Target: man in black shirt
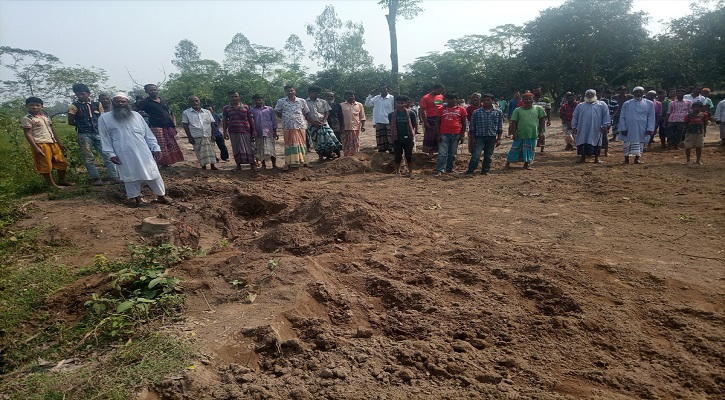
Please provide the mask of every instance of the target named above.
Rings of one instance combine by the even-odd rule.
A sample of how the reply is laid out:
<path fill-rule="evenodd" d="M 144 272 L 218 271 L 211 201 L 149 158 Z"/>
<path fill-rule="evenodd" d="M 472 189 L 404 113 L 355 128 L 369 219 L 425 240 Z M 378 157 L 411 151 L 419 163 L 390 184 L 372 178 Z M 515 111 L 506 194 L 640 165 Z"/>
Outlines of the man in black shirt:
<path fill-rule="evenodd" d="M 158 96 L 158 87 L 153 84 L 146 84 L 143 89 L 149 96 L 136 104 L 137 111 L 145 113 L 148 117 L 148 124 L 151 130 L 154 134 L 161 149 L 162 156 L 156 160 L 158 165 L 162 167 L 171 165 L 177 162 L 184 160 L 183 154 L 175 138 L 177 134 L 175 118 L 167 103 Z"/>

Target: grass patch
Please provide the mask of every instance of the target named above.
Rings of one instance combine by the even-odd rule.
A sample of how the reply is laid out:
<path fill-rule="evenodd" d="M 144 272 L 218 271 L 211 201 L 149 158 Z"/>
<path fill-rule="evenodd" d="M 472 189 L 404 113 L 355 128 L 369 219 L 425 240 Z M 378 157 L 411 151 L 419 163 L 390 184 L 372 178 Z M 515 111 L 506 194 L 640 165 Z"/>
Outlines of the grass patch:
<path fill-rule="evenodd" d="M 25 400 L 74 399 L 101 399 L 126 400 L 132 398 L 133 394 L 150 383 L 159 382 L 171 374 L 182 372 L 188 367 L 193 356 L 193 352 L 188 344 L 178 339 L 162 333 L 155 333 L 127 343 L 115 348 L 113 352 L 95 359 L 82 360 L 84 366 L 71 372 L 62 373 L 32 372 L 33 368 L 23 371 L 23 376 L 10 380 L 0 385 L 0 393 L 8 394 L 10 399 Z"/>
<path fill-rule="evenodd" d="M 664 205 L 665 204 L 661 201 L 656 199 L 646 199 L 642 201 L 644 204 L 654 208 L 660 207 Z"/>

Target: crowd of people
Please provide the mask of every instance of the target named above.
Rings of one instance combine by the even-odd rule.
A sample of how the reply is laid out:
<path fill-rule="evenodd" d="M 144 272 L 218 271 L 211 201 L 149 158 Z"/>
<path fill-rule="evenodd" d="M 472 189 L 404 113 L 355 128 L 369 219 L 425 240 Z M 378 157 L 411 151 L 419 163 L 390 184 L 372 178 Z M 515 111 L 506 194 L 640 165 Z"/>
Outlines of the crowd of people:
<path fill-rule="evenodd" d="M 238 91 L 228 92 L 228 102 L 217 115 L 211 105 L 202 105 L 199 96 L 188 97 L 189 107 L 182 112 L 182 127 L 201 167 L 216 170 L 218 162 L 228 162 L 230 157 L 226 141 L 231 143 L 231 154 L 238 170 L 248 164 L 254 173 L 259 168 L 277 168 L 278 118 L 284 144 L 284 172 L 293 167 L 310 167 L 308 152 L 312 147 L 322 162 L 333 158 L 355 156 L 360 150 L 360 133 L 365 131 L 366 119 L 365 106 L 371 107 L 377 150 L 394 154 L 395 174 L 413 176 L 413 155 L 420 124 L 423 128 L 421 150 L 431 156 L 437 155 L 436 176 L 453 172 L 458 149 L 468 134 L 468 147 L 471 157 L 466 174 L 472 177 L 483 157 L 481 174 L 489 175 L 494 149 L 501 144 L 504 121 L 510 120 L 507 136 L 513 139 L 504 168 L 509 169 L 512 163 L 523 162 L 523 169 L 531 169 L 537 148 L 545 152 L 547 127 L 551 126 L 552 100 L 544 96 L 541 86 L 522 93 L 516 92 L 511 100 L 499 99 L 488 93 L 472 93 L 469 104 L 437 83 L 417 104 L 407 96 L 393 96 L 384 84 L 360 103 L 354 91 L 345 91 L 343 102 L 336 102 L 336 94 L 315 86 L 309 86 L 306 99 L 297 96 L 296 87 L 284 86 L 285 97 L 278 99 L 273 107 L 266 105 L 263 95 L 254 94 L 251 106 L 243 103 Z M 721 144 L 725 143 L 725 100 L 714 107 L 707 88 L 675 89 L 668 92 L 649 90 L 637 85 L 629 95 L 625 87 L 619 87 L 615 96 L 608 90 L 587 90 L 580 102 L 575 94 L 567 92 L 558 109 L 564 127 L 566 150 L 578 152 L 577 162 L 585 162 L 590 155 L 599 164 L 602 151 L 608 157 L 610 141 L 619 140 L 623 143 L 624 163 L 642 164 L 642 153 L 650 148 L 658 135 L 662 147 L 685 148 L 687 163 L 691 162 L 691 149 L 695 148 L 696 164 L 702 164 L 702 150 L 708 123 L 713 121 L 720 125 Z M 75 84 L 72 89 L 77 98 L 68 108 L 68 123 L 75 127 L 82 157 L 91 185 L 104 185 L 95 163 L 94 149 L 101 155 L 109 183 L 124 183 L 127 195 L 139 208 L 147 205 L 140 192 L 144 181 L 158 197 L 158 202 L 170 205 L 159 170 L 183 160 L 184 156 L 177 141 L 177 120 L 168 103 L 158 96 L 158 87 L 150 83 L 144 87 L 147 97 L 137 99 L 133 106 L 127 93 L 101 94 L 95 102 L 86 84 Z M 27 114 L 21 122 L 27 140 L 31 146 L 35 168 L 51 187 L 72 186 L 66 179 L 67 162 L 63 154 L 66 149 L 59 139 L 51 120 L 43 111 L 43 99 L 31 97 L 26 100 Z M 58 170 L 58 180 L 53 179 L 52 169 Z"/>

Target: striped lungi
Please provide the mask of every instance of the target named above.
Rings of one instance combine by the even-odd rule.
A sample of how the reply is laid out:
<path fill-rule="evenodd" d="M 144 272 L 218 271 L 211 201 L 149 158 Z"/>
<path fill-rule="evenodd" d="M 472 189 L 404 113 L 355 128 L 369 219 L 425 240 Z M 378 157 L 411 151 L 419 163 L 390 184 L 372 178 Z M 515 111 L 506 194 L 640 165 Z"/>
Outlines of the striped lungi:
<path fill-rule="evenodd" d="M 283 134 L 285 146 L 284 151 L 286 166 L 299 165 L 305 165 L 307 162 L 305 157 L 306 153 L 306 135 L 304 129 L 283 129 Z"/>
<path fill-rule="evenodd" d="M 642 144 L 639 142 L 623 142 L 623 146 L 624 156 L 640 156 L 642 152 Z"/>
<path fill-rule="evenodd" d="M 359 136 L 360 130 L 344 130 L 341 135 L 342 143 L 342 148 L 344 156 L 354 156 L 359 152 L 360 148 Z"/>
<path fill-rule="evenodd" d="M 201 166 L 212 165 L 216 163 L 216 157 L 214 148 L 215 142 L 212 137 L 198 137 L 194 139 L 193 148 L 196 156 Z"/>
<path fill-rule="evenodd" d="M 376 126 L 376 140 L 377 148 L 379 152 L 383 152 L 393 150 L 393 146 L 390 140 L 390 125 L 386 124 L 378 123 Z"/>
<path fill-rule="evenodd" d="M 322 157 L 327 157 L 342 149 L 342 145 L 336 137 L 332 129 L 326 124 L 320 127 L 310 126 L 307 130 L 307 134 L 313 145 L 316 153 Z"/>
<path fill-rule="evenodd" d="M 158 166 L 168 166 L 180 161 L 184 160 L 183 154 L 176 140 L 177 131 L 175 127 L 151 127 L 150 129 L 154 135 L 161 150 L 161 156 L 157 161 Z"/>
<path fill-rule="evenodd" d="M 258 160 L 263 161 L 271 160 L 272 158 L 276 158 L 275 139 L 271 137 L 255 137 L 256 156 Z"/>
<path fill-rule="evenodd" d="M 237 165 L 246 164 L 256 164 L 255 155 L 256 151 L 251 139 L 251 133 L 247 132 L 237 133 L 229 132 L 230 139 L 234 160 Z"/>

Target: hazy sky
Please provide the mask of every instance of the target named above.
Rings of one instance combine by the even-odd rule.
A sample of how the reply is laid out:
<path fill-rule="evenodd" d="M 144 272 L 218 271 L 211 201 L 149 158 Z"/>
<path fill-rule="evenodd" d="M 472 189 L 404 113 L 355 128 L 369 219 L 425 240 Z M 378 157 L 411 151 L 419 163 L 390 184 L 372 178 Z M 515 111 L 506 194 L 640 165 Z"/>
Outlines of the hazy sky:
<path fill-rule="evenodd" d="M 41 51 L 55 55 L 66 65 L 97 66 L 109 72 L 110 84 L 122 89 L 130 89 L 133 84 L 126 71 L 126 67 L 140 84 L 163 80 L 162 66 L 167 73 L 176 71 L 171 62 L 176 44 L 183 39 L 189 39 L 197 45 L 202 57 L 222 62 L 224 58 L 223 49 L 237 32 L 241 32 L 253 43 L 282 48 L 291 33 L 299 35 L 308 51 L 314 42 L 306 33 L 305 24 L 313 22 L 328 3 L 334 5 L 340 19 L 364 23 L 366 48 L 374 58 L 375 64 L 390 65 L 388 27 L 382 10 L 376 0 L 318 1 L 293 0 L 279 1 L 26 1 L 0 0 L 0 45 Z M 400 68 L 431 51 L 443 51 L 448 40 L 471 34 L 487 34 L 492 27 L 509 23 L 520 25 L 535 18 L 542 9 L 560 5 L 564 1 L 493 0 L 479 1 L 425 0 L 422 5 L 424 11 L 412 20 L 398 22 Z M 634 10 L 647 12 L 650 16 L 647 28 L 657 34 L 664 28 L 661 22 L 689 14 L 689 0 L 635 0 Z M 308 59 L 305 64 L 315 71 L 318 66 Z M 0 70 L 0 79 L 10 77 Z"/>

